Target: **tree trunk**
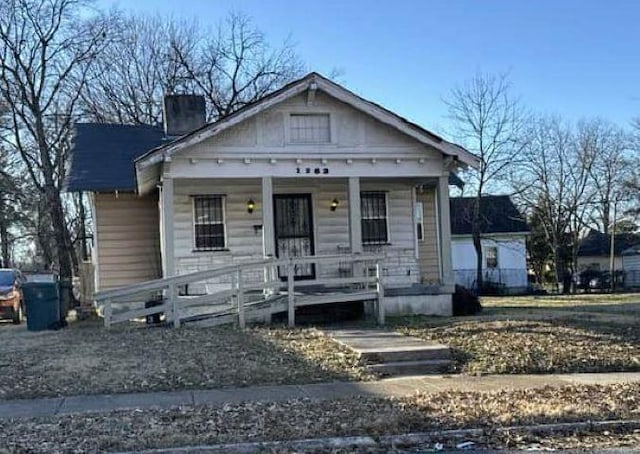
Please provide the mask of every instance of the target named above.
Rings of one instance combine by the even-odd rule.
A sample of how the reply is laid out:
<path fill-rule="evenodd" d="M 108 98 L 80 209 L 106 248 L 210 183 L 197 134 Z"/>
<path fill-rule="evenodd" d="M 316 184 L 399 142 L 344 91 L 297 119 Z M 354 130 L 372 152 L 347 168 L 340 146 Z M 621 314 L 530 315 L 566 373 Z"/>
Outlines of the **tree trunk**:
<path fill-rule="evenodd" d="M 554 247 L 554 257 L 555 279 L 555 289 L 558 293 L 560 289 L 560 283 L 563 282 L 564 274 L 564 266 L 560 251 L 560 247 L 557 243 Z"/>
<path fill-rule="evenodd" d="M 41 115 L 36 117 L 35 121 L 36 127 L 36 135 L 42 167 L 43 181 L 43 189 L 48 209 L 50 214 L 57 257 L 58 270 L 61 281 L 61 299 L 65 302 L 62 306 L 67 307 L 74 301 L 72 288 L 73 264 L 72 256 L 74 253 L 64 214 L 60 192 L 56 184 L 54 167 L 50 158 L 50 151 L 46 139 L 46 134 Z M 41 112 L 38 105 L 36 111 Z M 66 312 L 62 317 L 66 317 Z"/>
<path fill-rule="evenodd" d="M 78 203 L 80 226 L 80 230 L 79 235 L 81 242 L 81 248 L 82 260 L 85 261 L 89 260 L 88 253 L 86 233 L 86 213 L 84 203 L 84 193 L 80 192 L 78 194 Z"/>
<path fill-rule="evenodd" d="M 473 209 L 472 232 L 472 239 L 476 254 L 476 288 L 479 294 L 483 288 L 483 257 L 481 240 L 480 211 L 481 196 L 479 191 L 475 201 Z"/>
<path fill-rule="evenodd" d="M 1 267 L 7 268 L 11 268 L 11 260 L 9 252 L 9 240 L 8 227 L 6 219 L 5 219 L 0 212 L 0 232 L 1 252 L 0 261 Z"/>

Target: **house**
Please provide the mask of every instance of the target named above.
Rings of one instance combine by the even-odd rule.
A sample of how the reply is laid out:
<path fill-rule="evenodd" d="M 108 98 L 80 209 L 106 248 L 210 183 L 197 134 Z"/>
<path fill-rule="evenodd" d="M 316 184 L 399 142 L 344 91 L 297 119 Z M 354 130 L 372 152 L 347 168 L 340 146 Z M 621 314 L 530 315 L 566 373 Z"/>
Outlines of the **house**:
<path fill-rule="evenodd" d="M 525 291 L 527 287 L 527 262 L 526 239 L 530 231 L 525 220 L 508 196 L 500 195 L 498 196 L 483 196 L 480 206 L 481 230 L 483 261 L 483 277 L 485 281 L 501 285 L 509 293 L 517 293 Z M 452 264 L 456 284 L 469 288 L 474 288 L 476 279 L 476 254 L 472 238 L 472 215 L 475 197 L 457 197 L 450 199 L 452 245 Z"/>
<path fill-rule="evenodd" d="M 588 233 L 580 242 L 577 255 L 578 273 L 588 269 L 596 271 L 609 271 L 611 267 L 611 235 L 607 234 L 591 229 Z M 621 233 L 614 235 L 614 270 L 620 270 L 624 269 L 623 260 L 623 252 L 640 242 L 640 235 L 633 233 Z"/>
<path fill-rule="evenodd" d="M 292 279 L 297 286 L 306 281 L 327 286 L 363 272 L 359 257 L 378 255 L 377 269 L 385 289 L 384 305 L 388 311 L 450 314 L 453 283 L 450 242 L 449 175 L 460 167 L 479 165 L 473 154 L 384 108 L 362 98 L 317 73 L 311 73 L 213 123 L 205 124 L 204 101 L 198 96 L 180 95 L 165 98 L 165 127 L 78 124 L 67 181 L 67 190 L 90 193 L 94 225 L 95 288 L 102 295 L 123 295 L 122 291 L 104 292 L 157 278 L 167 278 L 260 262 L 266 258 L 297 258 L 295 264 L 277 266 L 275 281 Z M 180 296 L 207 295 L 239 283 L 232 277 L 180 286 Z M 268 280 L 267 264 L 264 269 L 240 270 L 243 286 L 257 288 Z"/>
<path fill-rule="evenodd" d="M 620 268 L 615 268 L 624 270 L 624 287 L 628 289 L 636 289 L 640 288 L 640 242 L 628 248 L 621 252 L 622 263 Z"/>

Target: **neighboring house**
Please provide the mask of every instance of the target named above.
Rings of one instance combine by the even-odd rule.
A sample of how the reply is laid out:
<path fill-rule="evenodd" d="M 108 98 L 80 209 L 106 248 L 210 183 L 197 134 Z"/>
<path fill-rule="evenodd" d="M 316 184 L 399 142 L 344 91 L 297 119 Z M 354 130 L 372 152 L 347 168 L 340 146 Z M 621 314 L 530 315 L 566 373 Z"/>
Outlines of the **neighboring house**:
<path fill-rule="evenodd" d="M 487 282 L 499 284 L 509 293 L 516 293 L 525 291 L 527 287 L 527 263 L 526 238 L 530 231 L 525 220 L 508 196 L 483 196 L 481 203 L 481 238 L 483 258 L 483 279 Z M 472 238 L 472 216 L 474 197 L 451 198 L 452 262 L 456 284 L 474 289 L 476 281 L 476 253 Z"/>
<path fill-rule="evenodd" d="M 598 271 L 610 271 L 611 249 L 611 235 L 607 234 L 591 229 L 587 235 L 580 242 L 577 257 L 578 273 L 588 269 Z M 624 268 L 623 263 L 623 252 L 640 242 L 640 235 L 633 233 L 623 233 L 614 235 L 614 266 L 615 270 L 621 270 Z"/>
<path fill-rule="evenodd" d="M 624 286 L 627 288 L 631 288 L 635 289 L 640 288 L 640 243 L 628 248 L 621 252 L 622 265 L 621 266 L 624 271 Z"/>
<path fill-rule="evenodd" d="M 385 303 L 391 311 L 450 314 L 453 285 L 450 239 L 449 177 L 459 167 L 478 166 L 478 158 L 461 148 L 379 106 L 360 97 L 316 73 L 312 73 L 213 123 L 204 124 L 204 100 L 196 96 L 179 95 L 165 98 L 165 130 L 153 127 L 94 124 L 78 124 L 66 190 L 90 193 L 94 223 L 96 286 L 97 292 L 159 277 L 166 277 L 274 257 L 375 254 L 383 254 L 382 272 L 387 293 Z M 327 265 L 318 264 L 295 268 L 295 279 L 340 278 L 344 271 L 339 264 Z M 267 278 L 258 273 L 247 278 L 258 283 Z M 186 291 L 196 293 L 209 291 L 190 287 Z M 280 278 L 286 277 L 286 270 L 279 268 Z"/>

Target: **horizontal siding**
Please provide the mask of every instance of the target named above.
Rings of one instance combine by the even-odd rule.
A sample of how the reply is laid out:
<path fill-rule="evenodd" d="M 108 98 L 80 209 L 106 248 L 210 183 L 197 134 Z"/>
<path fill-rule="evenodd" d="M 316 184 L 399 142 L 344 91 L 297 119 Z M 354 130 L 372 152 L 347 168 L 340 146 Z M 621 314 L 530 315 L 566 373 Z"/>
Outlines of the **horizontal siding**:
<path fill-rule="evenodd" d="M 98 291 L 132 284 L 160 277 L 161 273 L 159 238 L 159 223 L 156 196 L 139 197 L 132 194 L 95 194 L 95 215 L 98 267 Z"/>
<path fill-rule="evenodd" d="M 245 260 L 262 256 L 262 237 L 260 229 L 256 232 L 253 226 L 262 224 L 261 200 L 261 182 L 257 180 L 220 180 L 216 181 L 198 180 L 174 180 L 174 223 L 175 235 L 174 239 L 176 259 L 210 256 L 215 262 L 227 262 L 229 257 L 239 260 Z M 192 195 L 219 194 L 225 197 L 225 208 L 227 239 L 227 247 L 231 253 L 219 252 L 194 252 L 193 214 Z M 256 202 L 256 207 L 253 213 L 247 213 L 246 203 L 250 198 Z"/>
<path fill-rule="evenodd" d="M 384 155 L 391 151 L 418 157 L 441 161 L 441 155 L 418 141 L 398 131 L 394 128 L 378 121 L 352 107 L 318 91 L 312 106 L 308 105 L 306 93 L 286 100 L 255 116 L 246 120 L 242 123 L 232 127 L 213 138 L 208 139 L 190 148 L 183 156 L 187 158 L 209 158 L 214 155 L 244 153 L 251 150 L 269 153 L 316 153 L 329 152 L 371 156 L 372 153 Z M 326 144 L 296 144 L 287 141 L 289 118 L 290 113 L 329 113 L 331 117 L 331 142 Z"/>
<path fill-rule="evenodd" d="M 261 181 L 257 179 L 201 180 L 185 180 L 175 179 L 174 183 L 175 249 L 177 272 L 181 274 L 209 267 L 223 266 L 230 263 L 260 259 L 263 255 L 262 232 L 256 233 L 253 226 L 262 224 L 262 199 Z M 273 194 L 300 193 L 311 194 L 314 221 L 315 254 L 320 255 L 347 253 L 350 245 L 349 228 L 348 184 L 346 179 L 273 179 Z M 362 180 L 362 190 L 385 190 L 388 194 L 390 233 L 391 244 L 369 249 L 373 252 L 380 252 L 387 256 L 385 270 L 390 282 L 419 282 L 419 269 L 415 258 L 411 198 L 412 185 L 408 183 L 385 182 L 369 182 Z M 194 252 L 192 194 L 216 194 L 225 195 L 225 206 L 227 241 L 227 251 Z M 338 270 L 335 265 L 324 269 L 317 269 L 319 276 L 338 275 Z M 256 205 L 253 213 L 247 213 L 246 203 L 251 197 Z M 330 204 L 335 197 L 340 202 L 336 211 L 331 211 Z"/>

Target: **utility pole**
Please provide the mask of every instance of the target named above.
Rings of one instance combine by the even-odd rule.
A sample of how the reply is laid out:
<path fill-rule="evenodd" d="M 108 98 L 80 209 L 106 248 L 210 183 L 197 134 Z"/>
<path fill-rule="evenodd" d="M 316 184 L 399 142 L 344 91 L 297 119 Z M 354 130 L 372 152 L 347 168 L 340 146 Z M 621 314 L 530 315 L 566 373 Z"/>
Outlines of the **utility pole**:
<path fill-rule="evenodd" d="M 617 208 L 618 200 L 617 197 L 614 201 L 613 214 L 613 220 L 612 225 L 610 231 L 610 289 L 612 293 L 615 291 L 615 239 L 617 218 Z"/>

